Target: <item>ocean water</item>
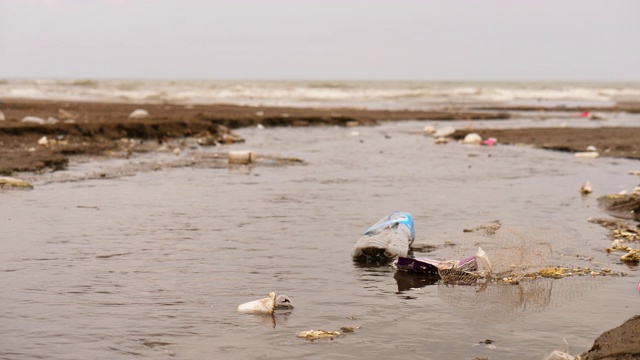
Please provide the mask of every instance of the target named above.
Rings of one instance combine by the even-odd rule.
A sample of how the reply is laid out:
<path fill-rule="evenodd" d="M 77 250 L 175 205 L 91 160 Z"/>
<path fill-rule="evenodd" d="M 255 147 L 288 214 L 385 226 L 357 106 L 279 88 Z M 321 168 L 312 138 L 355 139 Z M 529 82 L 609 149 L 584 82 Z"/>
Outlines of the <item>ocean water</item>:
<path fill-rule="evenodd" d="M 257 81 L 241 80 L 235 81 L 197 80 L 65 80 L 43 79 L 38 80 L 0 79 L 0 98 L 25 98 L 46 99 L 184 103 L 199 103 L 210 104 L 221 103 L 247 105 L 313 107 L 351 107 L 383 109 L 428 109 L 445 107 L 459 108 L 488 103 L 520 105 L 536 104 L 555 105 L 612 105 L 619 101 L 640 101 L 640 83 L 529 83 L 427 82 L 319 81 Z"/>

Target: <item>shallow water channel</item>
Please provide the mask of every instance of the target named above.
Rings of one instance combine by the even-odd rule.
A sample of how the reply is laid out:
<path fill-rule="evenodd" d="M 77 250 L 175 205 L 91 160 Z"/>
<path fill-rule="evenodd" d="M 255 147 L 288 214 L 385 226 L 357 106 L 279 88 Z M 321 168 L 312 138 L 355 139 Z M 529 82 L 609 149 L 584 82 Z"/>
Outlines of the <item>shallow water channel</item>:
<path fill-rule="evenodd" d="M 300 158 L 306 163 L 276 166 L 265 163 L 248 166 L 158 166 L 159 170 L 98 179 L 63 181 L 55 173 L 32 178 L 36 188 L 29 191 L 5 191 L 0 194 L 0 358 L 17 359 L 213 358 L 218 359 L 346 358 L 491 359 L 539 359 L 568 340 L 570 354 L 587 350 L 599 334 L 622 323 L 640 310 L 640 297 L 635 289 L 640 272 L 619 262 L 619 254 L 606 254 L 608 230 L 587 221 L 590 217 L 608 217 L 597 205 L 597 196 L 632 189 L 639 180 L 627 172 L 640 169 L 640 162 L 621 159 L 576 159 L 572 154 L 512 146 L 480 147 L 453 143 L 438 145 L 420 132 L 425 123 L 408 121 L 369 127 L 238 129 L 247 143 L 182 152 L 181 158 L 236 149 L 251 149 L 262 155 Z M 471 237 L 462 230 L 496 220 L 513 233 L 513 242 L 548 243 L 554 251 L 545 265 L 586 266 L 627 272 L 627 277 L 581 277 L 492 286 L 479 292 L 476 286 L 448 286 L 396 273 L 391 266 L 364 267 L 353 264 L 349 251 L 365 229 L 392 210 L 409 211 L 415 219 L 416 243 L 434 245 L 435 251 L 413 255 L 441 259 L 471 256 L 480 244 L 499 263 L 500 245 Z M 236 313 L 238 304 L 267 296 L 270 291 L 289 295 L 296 309 L 271 317 Z M 309 329 L 335 331 L 344 326 L 358 328 L 333 340 L 306 341 L 295 334 Z M 67 172 L 71 177 L 121 166 L 122 160 L 77 163 Z M 176 158 L 170 153 L 158 153 L 127 160 L 161 162 Z M 583 198 L 577 191 L 586 179 L 593 185 L 594 193 Z"/>

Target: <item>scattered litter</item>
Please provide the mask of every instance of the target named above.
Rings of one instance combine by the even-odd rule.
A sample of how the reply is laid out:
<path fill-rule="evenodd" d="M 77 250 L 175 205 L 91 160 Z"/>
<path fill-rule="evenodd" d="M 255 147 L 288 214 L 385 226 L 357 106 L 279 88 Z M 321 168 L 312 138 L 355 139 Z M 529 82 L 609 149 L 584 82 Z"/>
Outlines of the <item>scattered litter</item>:
<path fill-rule="evenodd" d="M 38 144 L 42 146 L 48 146 L 48 140 L 46 136 L 43 136 L 38 140 Z"/>
<path fill-rule="evenodd" d="M 620 257 L 620 260 L 624 262 L 633 263 L 639 263 L 640 261 L 640 249 L 633 249 L 629 248 L 628 252 L 624 255 Z"/>
<path fill-rule="evenodd" d="M 466 135 L 462 141 L 463 144 L 474 145 L 478 145 L 482 143 L 482 138 L 479 134 L 475 133 L 470 133 Z"/>
<path fill-rule="evenodd" d="M 436 130 L 433 134 L 433 136 L 437 138 L 443 137 L 447 137 L 455 133 L 455 128 L 451 126 L 449 126 Z"/>
<path fill-rule="evenodd" d="M 467 284 L 475 283 L 477 279 L 491 272 L 491 266 L 488 258 L 483 250 L 479 248 L 477 254 L 458 261 L 454 260 L 436 260 L 424 258 L 414 258 L 400 257 L 392 263 L 396 269 L 409 272 L 421 273 L 438 277 L 446 283 Z M 483 267 L 482 272 L 478 271 L 478 259 Z"/>
<path fill-rule="evenodd" d="M 586 152 L 577 152 L 573 155 L 577 158 L 586 159 L 592 159 L 597 158 L 599 157 L 599 153 L 595 151 L 590 151 Z"/>
<path fill-rule="evenodd" d="M 332 340 L 336 337 L 342 335 L 342 333 L 338 331 L 313 330 L 306 331 L 298 332 L 297 337 L 301 338 L 305 338 L 311 342 L 317 339 L 328 339 Z"/>
<path fill-rule="evenodd" d="M 582 111 L 584 112 L 580 113 L 580 117 L 586 118 L 590 120 L 605 120 L 608 118 L 606 114 L 602 113 L 594 113 L 587 111 Z"/>
<path fill-rule="evenodd" d="M 597 149 L 595 146 L 591 145 L 589 145 L 588 147 L 587 145 L 586 151 L 590 152 L 594 152 L 598 150 Z"/>
<path fill-rule="evenodd" d="M 288 309 L 293 309 L 293 306 L 288 296 L 286 295 L 278 295 L 274 292 L 270 292 L 269 297 L 245 303 L 238 306 L 237 310 L 242 313 L 263 314 L 273 314 L 275 310 Z"/>
<path fill-rule="evenodd" d="M 430 136 L 434 135 L 436 131 L 435 127 L 434 127 L 430 125 L 427 125 L 423 127 L 423 133 L 426 135 L 430 135 Z"/>
<path fill-rule="evenodd" d="M 265 129 L 265 126 L 262 124 L 257 124 L 256 128 L 257 127 L 259 129 Z"/>
<path fill-rule="evenodd" d="M 351 254 L 354 261 L 361 262 L 388 262 L 400 256 L 407 256 L 411 245 L 415 238 L 413 219 L 409 213 L 396 211 L 383 218 L 367 229 L 354 246 Z"/>
<path fill-rule="evenodd" d="M 497 139 L 493 137 L 490 137 L 485 140 L 481 142 L 481 145 L 490 146 L 495 146 L 496 142 L 497 144 Z"/>
<path fill-rule="evenodd" d="M 580 193 L 584 195 L 586 195 L 593 192 L 593 189 L 589 181 L 587 181 L 581 186 L 580 191 Z"/>
<path fill-rule="evenodd" d="M 494 345 L 493 346 L 494 341 L 490 339 L 486 339 L 486 340 L 481 341 L 473 345 L 474 347 L 482 345 L 485 345 L 485 348 L 490 349 L 494 349 L 498 348 Z"/>
<path fill-rule="evenodd" d="M 358 329 L 361 327 L 355 327 L 343 326 L 339 329 L 344 333 L 351 333 L 356 332 L 354 331 Z"/>
<path fill-rule="evenodd" d="M 45 124 L 46 122 L 46 120 L 40 117 L 34 116 L 25 116 L 21 121 L 21 122 L 26 123 Z"/>
<path fill-rule="evenodd" d="M 228 163 L 231 164 L 249 164 L 255 162 L 255 153 L 251 151 L 229 151 L 228 154 Z"/>
<path fill-rule="evenodd" d="M 563 345 L 561 349 L 562 350 L 555 350 L 553 351 L 544 358 L 544 360 L 573 360 L 576 358 L 575 357 L 568 354 L 568 343 L 565 337 L 563 340 Z"/>
<path fill-rule="evenodd" d="M 19 179 L 11 177 L 0 177 L 0 189 L 11 188 L 26 188 L 31 189 L 34 187 L 31 184 Z"/>
<path fill-rule="evenodd" d="M 6 119 L 6 118 L 3 112 L 1 110 L 0 113 L 0 121 L 5 121 Z"/>
<path fill-rule="evenodd" d="M 137 109 L 135 110 L 129 114 L 129 118 L 133 118 L 137 119 L 144 118 L 148 117 L 149 115 L 148 111 L 143 109 Z"/>

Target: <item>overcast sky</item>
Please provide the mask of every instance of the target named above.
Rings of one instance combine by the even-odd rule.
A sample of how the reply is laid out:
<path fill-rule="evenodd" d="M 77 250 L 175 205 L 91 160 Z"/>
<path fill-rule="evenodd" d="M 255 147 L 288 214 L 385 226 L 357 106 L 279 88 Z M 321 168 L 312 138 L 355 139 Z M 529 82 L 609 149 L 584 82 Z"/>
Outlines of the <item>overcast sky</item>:
<path fill-rule="evenodd" d="M 397 0 L 380 1 L 352 0 L 228 0 L 0 0 L 0 78 L 115 78 L 212 79 L 428 80 L 640 81 L 640 0 L 455 0 L 419 1 Z"/>

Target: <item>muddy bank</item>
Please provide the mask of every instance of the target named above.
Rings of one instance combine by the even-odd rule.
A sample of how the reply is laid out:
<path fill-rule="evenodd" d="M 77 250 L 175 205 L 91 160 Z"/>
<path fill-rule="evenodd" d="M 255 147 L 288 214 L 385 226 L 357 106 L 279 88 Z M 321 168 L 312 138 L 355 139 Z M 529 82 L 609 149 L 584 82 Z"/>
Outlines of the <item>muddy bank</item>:
<path fill-rule="evenodd" d="M 612 127 L 590 128 L 564 128 L 541 128 L 519 129 L 479 129 L 458 131 L 452 136 L 457 139 L 463 139 L 466 134 L 473 132 L 477 133 L 483 138 L 494 137 L 498 139 L 499 143 L 517 145 L 529 145 L 545 149 L 570 152 L 584 152 L 590 146 L 595 146 L 601 156 L 636 159 L 640 159 L 640 127 Z"/>
<path fill-rule="evenodd" d="M 620 326 L 605 332 L 596 339 L 591 349 L 581 354 L 579 359 L 586 360 L 631 360 L 640 358 L 640 315 L 637 315 L 626 321 Z"/>
<path fill-rule="evenodd" d="M 0 108 L 6 120 L 0 122 L 0 174 L 9 175 L 16 171 L 37 171 L 47 168 L 64 170 L 71 155 L 104 155 L 110 152 L 146 151 L 150 145 L 131 148 L 131 142 L 126 142 L 124 148 L 122 139 L 137 139 L 143 142 L 162 143 L 168 140 L 203 135 L 216 141 L 223 141 L 230 129 L 260 124 L 266 127 L 278 126 L 371 125 L 377 122 L 409 119 L 430 120 L 507 119 L 509 115 L 503 112 L 464 112 L 400 111 L 345 109 L 317 109 L 258 107 L 227 105 L 201 105 L 147 104 L 55 101 L 20 100 L 1 100 Z M 42 124 L 21 121 L 28 116 L 37 117 L 44 121 L 55 122 L 50 124 Z M 130 114 L 137 109 L 145 109 L 149 115 L 141 118 L 130 118 Z M 44 135 L 49 139 L 45 145 L 37 143 Z"/>
<path fill-rule="evenodd" d="M 112 156 L 147 151 L 170 140 L 197 137 L 210 144 L 232 141 L 243 141 L 233 137 L 232 129 L 260 124 L 265 127 L 280 126 L 338 126 L 371 125 L 383 121 L 412 120 L 481 120 L 510 118 L 509 108 L 502 108 L 498 111 L 477 110 L 473 111 L 433 111 L 290 108 L 217 105 L 143 104 L 24 100 L 0 100 L 0 108 L 6 120 L 0 122 L 0 175 L 9 175 L 17 171 L 40 171 L 44 169 L 60 170 L 66 167 L 70 157 L 75 155 Z M 484 137 L 496 137 L 500 143 L 529 145 L 546 149 L 575 152 L 583 151 L 590 145 L 597 146 L 601 156 L 640 159 L 640 127 L 605 127 L 593 129 L 563 128 L 531 129 L 472 130 Z M 145 109 L 149 116 L 131 119 L 130 114 L 137 109 Z M 22 122 L 26 116 L 33 116 L 52 123 Z M 454 137 L 461 138 L 471 131 L 457 131 Z M 48 138 L 39 143 L 44 135 Z"/>

